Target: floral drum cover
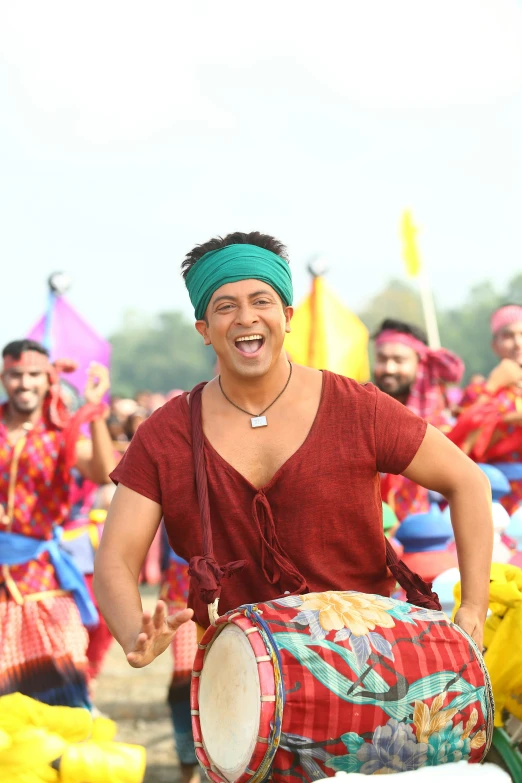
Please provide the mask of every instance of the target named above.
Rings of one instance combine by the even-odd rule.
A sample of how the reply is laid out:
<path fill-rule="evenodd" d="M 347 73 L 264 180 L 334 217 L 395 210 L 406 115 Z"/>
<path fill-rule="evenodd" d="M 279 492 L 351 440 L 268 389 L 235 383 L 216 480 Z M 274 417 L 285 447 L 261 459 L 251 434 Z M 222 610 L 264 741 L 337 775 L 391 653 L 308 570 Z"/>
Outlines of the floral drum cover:
<path fill-rule="evenodd" d="M 339 771 L 376 775 L 401 772 L 463 760 L 473 763 L 483 761 L 492 740 L 494 709 L 491 688 L 483 659 L 472 639 L 441 612 L 424 609 L 397 600 L 362 593 L 333 591 L 281 598 L 269 603 L 244 606 L 217 621 L 258 626 L 259 634 L 253 634 L 272 657 L 275 682 L 280 681 L 278 720 L 271 718 L 270 748 L 266 744 L 253 755 L 264 754 L 264 763 L 251 764 L 245 779 L 257 781 L 270 756 L 272 778 L 277 782 L 318 780 Z"/>

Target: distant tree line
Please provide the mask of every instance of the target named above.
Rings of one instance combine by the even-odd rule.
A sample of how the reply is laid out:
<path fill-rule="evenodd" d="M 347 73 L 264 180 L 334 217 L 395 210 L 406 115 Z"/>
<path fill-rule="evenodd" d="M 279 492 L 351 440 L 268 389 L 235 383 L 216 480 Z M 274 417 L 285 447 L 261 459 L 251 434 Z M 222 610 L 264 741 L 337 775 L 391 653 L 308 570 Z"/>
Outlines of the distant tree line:
<path fill-rule="evenodd" d="M 122 326 L 110 339 L 112 346 L 112 394 L 131 398 L 137 391 L 144 390 L 166 393 L 174 389 L 191 390 L 199 381 L 211 379 L 216 359 L 213 350 L 205 347 L 193 324 L 178 312 L 164 312 L 153 318 L 134 312 L 128 312 L 124 317 Z"/>
<path fill-rule="evenodd" d="M 122 326 L 111 338 L 112 348 L 112 379 L 113 393 L 123 396 L 133 396 L 137 391 L 147 389 L 165 393 L 175 388 L 190 389 L 202 380 L 207 380 L 213 376 L 216 358 L 212 348 L 205 347 L 192 322 L 178 312 L 164 312 L 153 318 L 132 311 L 125 315 Z M 489 317 L 496 307 L 506 303 L 522 303 L 522 273 L 510 280 L 505 290 L 499 291 L 489 281 L 473 286 L 461 306 L 449 309 L 437 308 L 442 344 L 462 357 L 466 365 L 466 379 L 473 373 L 488 373 L 495 361 L 490 345 Z M 423 327 L 422 308 L 418 294 L 414 286 L 399 280 L 392 280 L 367 305 L 359 315 L 371 333 L 385 317 L 397 318 Z"/>

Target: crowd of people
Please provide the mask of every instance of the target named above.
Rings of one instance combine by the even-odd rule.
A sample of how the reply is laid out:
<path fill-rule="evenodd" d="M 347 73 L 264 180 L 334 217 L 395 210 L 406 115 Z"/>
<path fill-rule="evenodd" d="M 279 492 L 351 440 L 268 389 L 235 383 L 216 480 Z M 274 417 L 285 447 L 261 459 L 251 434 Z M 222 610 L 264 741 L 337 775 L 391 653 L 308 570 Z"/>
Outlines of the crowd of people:
<path fill-rule="evenodd" d="M 108 368 L 92 364 L 78 411 L 68 411 L 59 381 L 72 362 L 52 360 L 43 345 L 21 338 L 3 349 L 2 381 L 6 397 L 0 420 L 0 696 L 18 692 L 48 704 L 91 708 L 97 679 L 114 634 L 132 665 L 143 666 L 172 644 L 175 664 L 168 697 L 184 781 L 195 776 L 197 762 L 192 735 L 189 693 L 192 663 L 201 629 L 209 624 L 206 606 L 222 587 L 220 612 L 250 601 L 314 590 L 357 590 L 390 595 L 394 588 L 382 557 L 383 499 L 385 527 L 394 529 L 412 515 L 428 513 L 435 494 L 441 507 L 450 504 L 462 576 L 462 606 L 456 620 L 480 643 L 488 592 L 490 514 L 486 490 L 472 463 L 493 464 L 509 481 L 510 491 L 501 502 L 512 515 L 522 504 L 522 305 L 508 304 L 491 315 L 492 347 L 498 361 L 487 378 L 475 377 L 463 388 L 464 364 L 447 349 L 432 350 L 419 327 L 387 318 L 373 337 L 375 386 L 362 386 L 337 376 L 291 365 L 283 349 L 284 333 L 291 328 L 291 290 L 283 246 L 253 233 L 238 241 L 216 240 L 186 258 L 185 273 L 201 336 L 216 349 L 221 372 L 203 391 L 203 415 L 216 561 L 202 550 L 186 394 L 176 388 L 167 394 L 141 390 L 131 399 L 111 397 Z M 242 247 L 254 248 L 254 257 L 238 275 L 236 256 L 233 276 L 215 272 L 213 254 Z M 143 580 L 157 585 L 161 599 L 153 616 L 142 613 L 137 586 Z M 324 531 L 314 532 L 315 513 L 328 507 L 330 550 L 324 552 Z M 345 549 L 348 511 L 358 545 Z M 257 360 L 264 383 L 255 388 L 253 366 Z M 94 560 L 99 548 L 95 589 L 103 616 L 93 593 Z M 337 549 L 342 568 L 337 569 L 330 553 Z M 296 540 L 296 522 L 307 534 Z M 197 270 L 208 276 L 192 285 Z M 253 427 L 243 432 L 247 412 Z M 109 524 L 100 539 L 110 505 Z M 476 530 L 468 530 L 471 514 Z"/>

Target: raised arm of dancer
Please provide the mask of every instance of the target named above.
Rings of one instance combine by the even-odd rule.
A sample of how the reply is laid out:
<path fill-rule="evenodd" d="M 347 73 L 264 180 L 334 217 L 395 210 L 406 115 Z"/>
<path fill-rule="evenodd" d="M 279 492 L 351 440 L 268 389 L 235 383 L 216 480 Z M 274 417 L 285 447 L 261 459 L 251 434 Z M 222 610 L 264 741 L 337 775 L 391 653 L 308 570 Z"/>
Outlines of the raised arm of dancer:
<path fill-rule="evenodd" d="M 76 448 L 76 466 L 86 478 L 98 484 L 105 484 L 110 482 L 109 475 L 115 466 L 114 450 L 108 428 L 105 420 L 101 418 L 90 423 L 91 440 L 83 439 L 78 442 Z M 108 369 L 99 363 L 92 363 L 89 369 L 87 382 L 84 393 L 85 401 L 95 405 L 101 403 L 110 386 L 110 381 Z"/>
<path fill-rule="evenodd" d="M 100 546 L 96 556 L 94 576 L 94 589 L 99 607 L 112 633 L 125 651 L 129 664 L 139 668 L 148 664 L 168 647 L 177 628 L 192 617 L 192 610 L 185 610 L 172 619 L 167 617 L 165 603 L 158 601 L 154 614 L 143 611 L 138 585 L 139 575 L 144 560 L 161 520 L 162 510 L 160 505 L 120 484 L 117 489 L 109 510 Z"/>
<path fill-rule="evenodd" d="M 428 425 L 425 437 L 414 459 L 404 473 L 406 477 L 423 486 L 441 493 L 449 502 L 457 550 L 462 586 L 462 603 L 455 619 L 458 624 L 472 636 L 481 650 L 483 627 L 488 607 L 490 572 L 493 542 L 493 527 L 490 484 L 484 473 L 459 449 L 434 427 Z"/>

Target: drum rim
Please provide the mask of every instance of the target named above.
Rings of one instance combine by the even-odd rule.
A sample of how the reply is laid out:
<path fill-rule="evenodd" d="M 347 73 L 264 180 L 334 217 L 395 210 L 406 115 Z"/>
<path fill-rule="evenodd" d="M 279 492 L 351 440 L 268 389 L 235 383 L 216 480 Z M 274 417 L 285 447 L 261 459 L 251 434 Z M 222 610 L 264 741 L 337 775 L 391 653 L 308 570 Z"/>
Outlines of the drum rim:
<path fill-rule="evenodd" d="M 465 638 L 470 644 L 475 654 L 483 675 L 484 676 L 486 700 L 489 711 L 488 719 L 486 721 L 486 743 L 482 759 L 484 760 L 492 745 L 495 725 L 495 705 L 492 685 L 488 670 L 483 655 L 473 638 L 465 630 L 455 623 L 450 620 L 449 624 Z"/>
<path fill-rule="evenodd" d="M 213 643 L 228 624 L 234 624 L 244 632 L 256 657 L 258 669 L 266 660 L 268 655 L 273 668 L 273 689 L 275 696 L 260 693 L 261 708 L 271 728 L 269 737 L 257 737 L 252 759 L 261 747 L 267 748 L 255 769 L 247 768 L 234 783 L 261 783 L 267 776 L 279 745 L 282 728 L 282 719 L 284 703 L 284 686 L 280 659 L 276 644 L 268 627 L 261 619 L 262 611 L 255 605 L 246 605 L 230 612 L 219 618 L 214 625 L 208 627 L 198 646 L 192 673 L 191 694 L 191 714 L 195 743 L 196 757 L 210 780 L 216 783 L 231 783 L 211 761 L 202 734 L 199 710 L 199 694 L 200 678 L 206 656 Z M 257 660 L 260 650 L 256 651 L 253 636 L 261 639 L 265 650 L 264 661 Z"/>

